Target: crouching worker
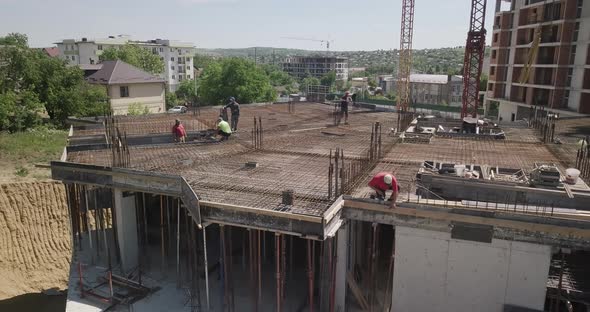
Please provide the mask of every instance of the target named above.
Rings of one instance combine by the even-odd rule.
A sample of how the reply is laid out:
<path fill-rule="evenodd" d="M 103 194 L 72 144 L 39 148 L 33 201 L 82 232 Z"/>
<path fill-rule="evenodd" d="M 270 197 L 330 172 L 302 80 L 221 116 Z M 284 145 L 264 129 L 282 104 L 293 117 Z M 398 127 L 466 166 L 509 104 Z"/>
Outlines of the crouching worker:
<path fill-rule="evenodd" d="M 371 198 L 375 198 L 380 200 L 384 200 L 386 195 L 386 191 L 392 190 L 392 192 L 389 200 L 391 201 L 391 208 L 396 208 L 395 204 L 400 190 L 399 186 L 396 179 L 394 175 L 388 172 L 380 172 L 375 175 L 367 185 L 377 193 L 371 196 Z"/>
<path fill-rule="evenodd" d="M 231 127 L 230 126 L 228 122 L 226 121 L 221 117 L 219 117 L 217 127 L 218 131 L 218 135 L 222 136 L 221 137 L 220 139 L 221 141 L 225 140 L 228 140 L 232 133 Z"/>

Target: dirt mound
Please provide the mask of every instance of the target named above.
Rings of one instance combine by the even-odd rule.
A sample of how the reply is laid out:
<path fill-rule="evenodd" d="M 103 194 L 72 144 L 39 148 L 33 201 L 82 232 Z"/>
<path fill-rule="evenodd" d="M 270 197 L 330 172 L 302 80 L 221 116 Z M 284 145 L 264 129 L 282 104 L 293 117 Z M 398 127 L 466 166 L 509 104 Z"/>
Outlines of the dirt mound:
<path fill-rule="evenodd" d="M 63 289 L 67 286 L 67 282 L 72 249 L 70 235 L 70 228 L 65 190 L 63 184 L 55 182 L 39 182 L 35 183 L 22 183 L 0 184 L 0 277 L 0 299 L 8 298 L 25 293 L 37 292 L 55 287 Z"/>

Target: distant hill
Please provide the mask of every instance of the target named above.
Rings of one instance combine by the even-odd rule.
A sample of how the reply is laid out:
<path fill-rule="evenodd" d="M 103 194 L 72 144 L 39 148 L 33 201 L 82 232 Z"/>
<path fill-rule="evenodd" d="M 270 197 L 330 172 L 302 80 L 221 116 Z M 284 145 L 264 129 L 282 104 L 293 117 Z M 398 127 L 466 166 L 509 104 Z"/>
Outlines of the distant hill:
<path fill-rule="evenodd" d="M 459 74 L 462 68 L 464 56 L 464 47 L 453 47 L 451 48 L 427 49 L 413 50 L 413 71 L 420 73 L 449 74 Z M 280 64 L 286 57 L 293 56 L 327 55 L 327 51 L 317 51 L 294 49 L 263 47 L 255 48 L 223 49 L 197 49 L 197 53 L 217 57 L 240 57 L 253 59 L 260 63 L 271 63 Z M 346 57 L 349 59 L 349 67 L 366 67 L 370 73 L 393 73 L 396 69 L 398 49 L 393 50 L 355 51 L 333 51 L 329 52 L 330 55 Z M 489 47 L 485 52 L 489 55 Z"/>

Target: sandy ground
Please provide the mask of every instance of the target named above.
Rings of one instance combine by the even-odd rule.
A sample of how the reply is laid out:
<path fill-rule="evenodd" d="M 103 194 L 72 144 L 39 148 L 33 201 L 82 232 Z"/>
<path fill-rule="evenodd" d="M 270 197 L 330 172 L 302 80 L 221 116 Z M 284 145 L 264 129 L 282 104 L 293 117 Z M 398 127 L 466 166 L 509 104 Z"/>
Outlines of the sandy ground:
<path fill-rule="evenodd" d="M 36 293 L 52 288 L 65 289 L 67 284 L 71 252 L 70 227 L 64 186 L 57 182 L 25 182 L 0 184 L 0 277 L 0 300 L 24 294 Z"/>

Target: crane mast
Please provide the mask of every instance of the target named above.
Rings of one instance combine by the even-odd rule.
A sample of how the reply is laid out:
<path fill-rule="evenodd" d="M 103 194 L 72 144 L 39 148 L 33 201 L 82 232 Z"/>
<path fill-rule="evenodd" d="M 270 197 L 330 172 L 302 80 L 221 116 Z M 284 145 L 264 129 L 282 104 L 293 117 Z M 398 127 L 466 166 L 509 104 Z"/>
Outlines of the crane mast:
<path fill-rule="evenodd" d="M 468 117 L 477 117 L 479 102 L 479 87 L 484 55 L 486 34 L 485 23 L 486 0 L 471 0 L 471 5 L 470 26 L 467 38 L 464 57 L 463 78 L 464 87 L 462 101 L 461 118 Z"/>

